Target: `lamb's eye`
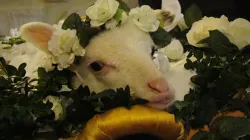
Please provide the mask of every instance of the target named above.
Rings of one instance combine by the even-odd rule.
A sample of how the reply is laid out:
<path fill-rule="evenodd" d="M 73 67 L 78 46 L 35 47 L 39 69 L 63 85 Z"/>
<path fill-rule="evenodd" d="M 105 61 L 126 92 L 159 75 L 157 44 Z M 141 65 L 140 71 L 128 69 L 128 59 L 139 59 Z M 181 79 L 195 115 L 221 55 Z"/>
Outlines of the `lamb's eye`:
<path fill-rule="evenodd" d="M 96 72 L 98 72 L 102 70 L 104 66 L 104 64 L 100 62 L 94 62 L 89 65 L 92 70 Z"/>

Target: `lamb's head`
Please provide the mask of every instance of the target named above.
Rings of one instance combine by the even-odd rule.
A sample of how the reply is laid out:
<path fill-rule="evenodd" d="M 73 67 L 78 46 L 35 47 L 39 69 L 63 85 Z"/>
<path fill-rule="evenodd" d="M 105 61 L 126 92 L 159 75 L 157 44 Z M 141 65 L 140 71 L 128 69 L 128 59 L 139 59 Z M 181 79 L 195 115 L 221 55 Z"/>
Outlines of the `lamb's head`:
<path fill-rule="evenodd" d="M 91 39 L 91 40 L 87 47 L 85 56 L 80 59 L 79 64 L 74 67 L 74 70 L 79 74 L 78 78 L 83 85 L 87 85 L 91 91 L 100 92 L 106 89 L 112 89 L 123 88 L 128 85 L 131 89 L 132 95 L 137 98 L 141 98 L 150 101 L 150 106 L 162 109 L 166 108 L 173 100 L 174 96 L 173 91 L 169 86 L 168 82 L 154 64 L 152 58 L 152 49 L 154 44 L 149 34 L 139 29 L 136 25 L 129 21 L 121 26 L 108 31 L 103 32 Z M 46 43 L 50 38 L 54 29 L 47 25 L 42 27 L 40 23 L 38 27 L 27 27 L 23 28 L 21 33 L 26 41 L 30 41 L 37 45 L 43 46 L 43 51 L 46 47 Z"/>

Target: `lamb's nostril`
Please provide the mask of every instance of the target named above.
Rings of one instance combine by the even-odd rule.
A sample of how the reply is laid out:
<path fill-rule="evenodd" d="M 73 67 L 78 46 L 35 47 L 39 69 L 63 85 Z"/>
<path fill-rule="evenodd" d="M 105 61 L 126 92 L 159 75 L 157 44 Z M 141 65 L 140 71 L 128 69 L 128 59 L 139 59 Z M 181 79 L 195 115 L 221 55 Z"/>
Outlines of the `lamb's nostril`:
<path fill-rule="evenodd" d="M 168 91 L 169 89 L 167 81 L 163 78 L 159 78 L 159 79 L 154 80 L 148 83 L 148 86 L 153 90 L 157 91 L 159 93 L 163 93 Z"/>

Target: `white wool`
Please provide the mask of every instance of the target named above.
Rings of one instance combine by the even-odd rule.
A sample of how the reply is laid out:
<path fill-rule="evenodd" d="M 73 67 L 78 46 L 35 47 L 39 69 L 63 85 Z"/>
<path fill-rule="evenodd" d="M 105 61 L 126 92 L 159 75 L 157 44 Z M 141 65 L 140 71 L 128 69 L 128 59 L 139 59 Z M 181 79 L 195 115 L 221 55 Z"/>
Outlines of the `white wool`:
<path fill-rule="evenodd" d="M 73 85 L 86 85 L 93 91 L 97 93 L 107 89 L 112 89 L 123 88 L 128 85 L 129 85 L 134 94 L 135 97 L 151 100 L 153 95 L 157 93 L 148 87 L 148 82 L 161 78 L 166 78 L 167 80 L 174 89 L 170 94 L 175 94 L 176 99 L 181 100 L 188 91 L 190 87 L 189 84 L 189 79 L 194 74 L 184 69 L 184 62 L 175 67 L 172 67 L 167 75 L 163 75 L 157 68 L 154 63 L 151 56 L 151 50 L 154 45 L 153 41 L 148 33 L 141 30 L 129 19 L 127 23 L 108 31 L 106 31 L 92 38 L 89 44 L 86 48 L 86 54 L 81 60 L 79 65 L 71 67 L 71 70 L 77 72 L 78 77 L 73 77 Z M 16 67 L 23 62 L 27 62 L 27 75 L 36 78 L 37 74 L 37 69 L 43 61 L 44 52 L 40 50 L 36 49 L 36 52 L 30 53 L 28 49 L 26 53 L 17 55 L 12 59 L 11 64 L 15 65 Z M 95 72 L 89 67 L 89 63 L 94 61 L 100 62 L 113 67 L 104 67 L 107 71 L 106 74 Z M 24 29 L 22 33 L 28 36 L 32 36 L 32 32 L 27 32 Z M 41 30 L 46 29 L 47 25 L 45 26 L 39 26 L 39 28 L 34 27 L 34 29 Z M 37 38 L 30 38 L 31 42 L 37 40 Z M 32 28 L 28 26 L 27 29 Z M 46 35 L 45 38 L 49 38 Z"/>

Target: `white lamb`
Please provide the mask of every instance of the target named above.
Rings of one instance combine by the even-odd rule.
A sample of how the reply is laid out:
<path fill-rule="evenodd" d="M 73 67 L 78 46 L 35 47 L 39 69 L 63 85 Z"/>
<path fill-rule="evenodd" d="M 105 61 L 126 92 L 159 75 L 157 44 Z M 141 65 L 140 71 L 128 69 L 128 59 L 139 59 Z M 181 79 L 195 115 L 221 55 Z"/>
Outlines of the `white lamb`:
<path fill-rule="evenodd" d="M 192 72 L 185 70 L 183 66 L 185 62 L 185 59 L 177 64 L 172 65 L 167 75 L 163 75 L 157 68 L 153 62 L 151 54 L 152 48 L 154 44 L 149 34 L 141 30 L 134 24 L 130 21 L 121 26 L 108 31 L 106 31 L 94 37 L 90 42 L 86 48 L 86 52 L 85 56 L 81 58 L 79 65 L 72 66 L 71 69 L 79 74 L 79 76 L 74 78 L 74 85 L 87 85 L 91 91 L 99 92 L 109 88 L 114 89 L 124 87 L 129 84 L 132 92 L 132 96 L 142 98 L 150 101 L 149 106 L 161 109 L 166 109 L 175 100 L 183 100 L 184 95 L 188 93 L 190 87 L 189 85 L 190 77 L 194 75 Z M 27 62 L 27 75 L 31 76 L 36 76 L 36 69 L 47 61 L 43 58 L 48 48 L 48 43 L 55 29 L 54 27 L 44 23 L 29 23 L 21 27 L 20 31 L 21 37 L 38 48 L 44 48 L 42 49 L 37 49 L 35 54 L 28 53 L 16 56 L 9 62 L 17 66 L 23 62 Z"/>

